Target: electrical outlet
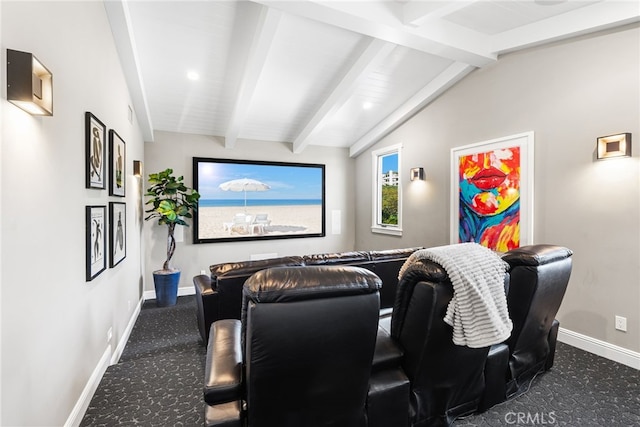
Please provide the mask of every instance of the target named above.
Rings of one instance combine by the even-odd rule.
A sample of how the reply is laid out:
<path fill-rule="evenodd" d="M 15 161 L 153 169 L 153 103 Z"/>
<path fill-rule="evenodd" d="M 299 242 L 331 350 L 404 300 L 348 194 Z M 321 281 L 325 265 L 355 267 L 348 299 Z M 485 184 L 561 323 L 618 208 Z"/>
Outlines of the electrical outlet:
<path fill-rule="evenodd" d="M 206 271 L 205 270 L 201 270 L 200 273 L 202 275 L 206 275 Z"/>
<path fill-rule="evenodd" d="M 107 343 L 110 343 L 112 339 L 112 333 L 113 335 L 112 327 L 110 327 L 107 332 Z"/>
<path fill-rule="evenodd" d="M 625 332 L 627 331 L 627 320 L 625 317 L 619 316 L 615 316 L 615 329 L 618 330 Z"/>

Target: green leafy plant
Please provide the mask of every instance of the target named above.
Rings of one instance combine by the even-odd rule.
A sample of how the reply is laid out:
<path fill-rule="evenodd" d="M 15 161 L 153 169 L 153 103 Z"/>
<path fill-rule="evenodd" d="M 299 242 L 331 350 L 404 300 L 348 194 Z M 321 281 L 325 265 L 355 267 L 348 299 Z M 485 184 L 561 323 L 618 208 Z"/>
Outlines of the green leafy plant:
<path fill-rule="evenodd" d="M 144 212 L 149 214 L 144 220 L 158 219 L 158 225 L 168 225 L 167 250 L 167 258 L 163 265 L 163 270 L 171 270 L 170 265 L 170 261 L 175 251 L 176 246 L 174 234 L 176 224 L 177 225 L 189 226 L 183 218 L 192 218 L 191 212 L 197 210 L 198 202 L 200 195 L 198 192 L 185 186 L 183 182 L 183 176 L 175 177 L 173 174 L 173 170 L 169 168 L 161 172 L 149 174 L 149 181 L 151 185 L 147 190 L 145 195 L 151 198 L 145 203 L 152 206 Z"/>
<path fill-rule="evenodd" d="M 393 225 L 398 225 L 398 186 L 386 185 L 382 185 L 382 224 Z"/>

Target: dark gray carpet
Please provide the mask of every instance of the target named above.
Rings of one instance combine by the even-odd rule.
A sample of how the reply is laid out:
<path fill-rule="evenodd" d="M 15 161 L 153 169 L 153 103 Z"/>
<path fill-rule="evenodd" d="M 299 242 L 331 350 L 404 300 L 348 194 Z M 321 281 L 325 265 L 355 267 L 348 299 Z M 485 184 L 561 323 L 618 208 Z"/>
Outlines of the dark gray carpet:
<path fill-rule="evenodd" d="M 179 297 L 175 307 L 157 308 L 154 300 L 145 302 L 119 362 L 107 369 L 82 421 L 81 426 L 200 426 L 204 425 L 203 387 L 206 350 L 200 341 L 196 320 L 196 304 L 194 296 Z"/>
<path fill-rule="evenodd" d="M 108 368 L 82 421 L 81 426 L 203 426 L 204 411 L 202 393 L 206 352 L 200 341 L 196 321 L 195 296 L 179 297 L 176 307 L 157 308 L 154 301 L 145 302 L 119 363 Z M 610 361 L 564 344 L 558 343 L 554 368 L 535 379 L 529 391 L 514 399 L 496 406 L 484 413 L 457 420 L 455 427 L 518 426 L 533 426 L 537 425 L 578 427 L 603 426 L 611 427 L 640 426 L 640 371 Z"/>
<path fill-rule="evenodd" d="M 575 427 L 604 426 L 616 427 L 629 426 L 640 426 L 640 371 L 611 361 L 562 343 L 558 343 L 554 367 L 549 371 L 540 375 L 535 379 L 527 392 L 516 398 L 495 406 L 482 414 L 471 416 L 456 422 L 456 427 L 520 425 L 551 425 Z"/>

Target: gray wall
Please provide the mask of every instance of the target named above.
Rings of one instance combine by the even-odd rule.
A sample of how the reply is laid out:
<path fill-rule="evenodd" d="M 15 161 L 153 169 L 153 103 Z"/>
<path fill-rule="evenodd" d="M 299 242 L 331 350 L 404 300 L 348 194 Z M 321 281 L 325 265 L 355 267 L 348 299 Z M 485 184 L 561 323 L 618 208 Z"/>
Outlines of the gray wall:
<path fill-rule="evenodd" d="M 402 177 L 405 182 L 403 222 L 404 235 L 401 239 L 370 233 L 371 212 L 371 150 L 360 155 L 356 162 L 356 249 L 363 249 L 420 245 L 431 246 L 449 244 L 450 148 L 529 131 L 535 131 L 534 237 L 535 243 L 552 243 L 566 246 L 575 250 L 573 275 L 558 317 L 563 328 L 637 352 L 640 351 L 640 118 L 640 31 L 637 25 L 614 31 L 503 56 L 497 63 L 473 73 L 371 149 L 398 143 L 404 144 Z M 630 131 L 636 141 L 632 158 L 602 161 L 593 160 L 596 137 Z M 409 167 L 424 166 L 427 182 L 407 184 Z M 628 333 L 614 330 L 614 315 L 628 317 Z"/>
<path fill-rule="evenodd" d="M 298 238 L 274 240 L 193 244 L 193 231 L 191 226 L 182 232 L 185 241 L 178 243 L 172 265 L 181 269 L 180 287 L 187 291 L 193 291 L 192 277 L 215 263 L 248 260 L 252 255 L 273 254 L 280 256 L 354 250 L 354 210 L 353 199 L 354 177 L 353 166 L 355 161 L 349 157 L 346 149 L 310 147 L 300 154 L 293 154 L 291 144 L 274 142 L 239 140 L 234 149 L 225 149 L 222 138 L 156 131 L 154 142 L 145 143 L 145 175 L 171 167 L 178 174 L 182 174 L 188 186 L 192 186 L 192 157 L 202 157 L 325 164 L 326 186 L 326 238 Z M 158 226 L 155 221 L 147 221 L 144 227 L 147 244 L 146 261 L 146 291 L 153 290 L 152 271 L 161 268 L 166 255 L 166 226 Z M 331 217 L 334 210 L 341 211 L 341 234 L 333 234 Z"/>
<path fill-rule="evenodd" d="M 130 100 L 102 2 L 3 2 L 1 6 L 1 59 L 6 64 L 6 48 L 33 52 L 53 72 L 54 116 L 39 118 L 31 116 L 6 101 L 5 71 L 0 72 L 2 92 L 0 106 L 2 130 L 1 151 L 1 309 L 1 426 L 60 426 L 70 419 L 87 386 L 101 364 L 105 368 L 130 323 L 141 297 L 141 244 L 142 223 L 138 207 L 141 196 L 132 172 L 132 159 L 142 159 L 144 146 L 139 127 L 126 119 Z M 84 111 L 91 111 L 109 128 L 116 130 L 126 143 L 126 198 L 108 197 L 108 191 L 84 189 L 85 158 Z M 91 282 L 85 282 L 85 205 L 108 205 L 109 201 L 126 201 L 128 218 L 126 258 L 115 268 L 109 268 Z M 82 415 L 82 408 L 76 408 L 76 422 Z M 114 335 L 107 341 L 107 332 L 111 327 Z"/>
<path fill-rule="evenodd" d="M 212 263 L 246 259 L 260 253 L 292 254 L 444 244 L 448 242 L 449 212 L 449 154 L 452 147 L 532 130 L 536 136 L 535 241 L 563 244 L 576 250 L 574 275 L 559 316 L 563 327 L 639 352 L 640 262 L 639 83 L 639 31 L 637 27 L 506 56 L 494 65 L 474 73 L 373 148 L 400 142 L 405 146 L 402 174 L 406 182 L 409 167 L 425 166 L 428 181 L 404 188 L 404 238 L 370 234 L 371 156 L 367 153 L 350 160 L 346 150 L 310 148 L 294 156 L 288 144 L 240 140 L 235 150 L 226 150 L 216 138 L 158 132 L 154 143 L 143 144 L 139 126 L 126 121 L 130 101 L 102 2 L 4 2 L 0 3 L 0 55 L 4 64 L 6 48 L 33 52 L 54 74 L 54 117 L 33 118 L 7 102 L 4 76 L 1 83 L 0 201 L 1 425 L 62 425 L 73 418 L 101 366 L 115 352 L 136 313 L 143 284 L 151 291 L 150 272 L 163 261 L 165 231 L 141 220 L 141 182 L 130 174 L 133 159 L 144 159 L 146 173 L 172 167 L 191 181 L 191 156 L 326 163 L 327 167 L 327 217 L 334 210 L 342 211 L 341 235 L 334 235 L 329 221 L 325 238 L 191 245 L 191 229 L 184 233 L 185 242 L 178 245 L 175 261 L 184 270 L 182 287 L 191 288 L 191 277 Z M 85 282 L 84 207 L 123 200 L 108 196 L 107 190 L 84 189 L 84 111 L 91 111 L 127 141 L 127 257 L 118 267 L 108 269 L 91 282 Z M 633 159 L 593 162 L 595 137 L 625 131 L 632 132 L 637 143 Z M 612 329 L 614 314 L 628 317 L 628 334 Z M 113 328 L 113 337 L 107 341 L 108 329 Z"/>

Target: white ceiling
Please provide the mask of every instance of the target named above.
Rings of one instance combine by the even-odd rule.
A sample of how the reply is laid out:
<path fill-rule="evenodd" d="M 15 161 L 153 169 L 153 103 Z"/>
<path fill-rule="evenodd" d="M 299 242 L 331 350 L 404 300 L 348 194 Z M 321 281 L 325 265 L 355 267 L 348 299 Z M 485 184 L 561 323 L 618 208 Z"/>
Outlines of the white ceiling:
<path fill-rule="evenodd" d="M 226 147 L 233 148 L 238 139 L 291 142 L 293 152 L 301 152 L 309 145 L 348 147 L 354 157 L 390 132 L 473 70 L 494 63 L 501 54 L 566 38 L 640 21 L 640 0 L 568 0 L 330 1 L 180 1 L 106 0 L 105 4 L 132 97 L 135 111 L 146 141 L 152 141 L 154 130 L 222 136 Z M 189 71 L 199 73 L 199 80 L 193 81 L 186 77 Z"/>

